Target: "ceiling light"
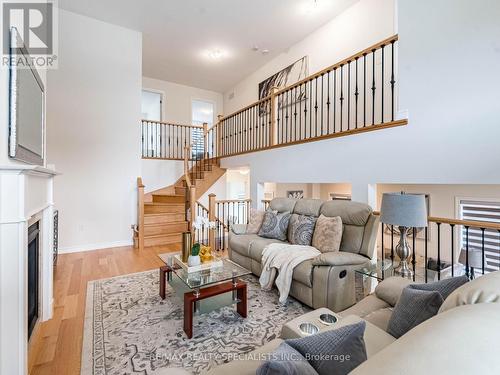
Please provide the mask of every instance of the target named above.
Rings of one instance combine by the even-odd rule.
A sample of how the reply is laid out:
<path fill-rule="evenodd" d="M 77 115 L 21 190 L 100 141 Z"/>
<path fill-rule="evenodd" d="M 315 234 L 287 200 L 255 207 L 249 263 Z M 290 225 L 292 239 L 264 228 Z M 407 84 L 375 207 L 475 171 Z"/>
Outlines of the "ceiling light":
<path fill-rule="evenodd" d="M 248 175 L 249 172 L 251 172 L 247 169 L 243 169 L 239 170 L 240 174 L 243 175 Z"/>
<path fill-rule="evenodd" d="M 260 52 L 264 55 L 267 55 L 270 51 L 268 49 L 264 49 Z"/>
<path fill-rule="evenodd" d="M 212 59 L 213 60 L 218 60 L 222 59 L 225 55 L 225 53 L 219 49 L 215 49 L 213 50 L 209 50 L 208 53 L 208 57 Z"/>
<path fill-rule="evenodd" d="M 307 0 L 299 6 L 299 13 L 303 15 L 310 15 L 316 13 L 320 7 L 320 3 L 319 0 Z"/>

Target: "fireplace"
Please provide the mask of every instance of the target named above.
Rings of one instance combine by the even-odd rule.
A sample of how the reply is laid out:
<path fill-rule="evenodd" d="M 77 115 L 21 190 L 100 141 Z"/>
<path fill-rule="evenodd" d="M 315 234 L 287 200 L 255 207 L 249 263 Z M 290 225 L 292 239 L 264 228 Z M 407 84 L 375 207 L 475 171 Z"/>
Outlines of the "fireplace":
<path fill-rule="evenodd" d="M 34 327 L 39 315 L 39 237 L 39 222 L 37 222 L 28 227 L 28 275 L 27 282 L 28 291 L 27 289 L 28 303 L 28 340 L 31 335 Z"/>

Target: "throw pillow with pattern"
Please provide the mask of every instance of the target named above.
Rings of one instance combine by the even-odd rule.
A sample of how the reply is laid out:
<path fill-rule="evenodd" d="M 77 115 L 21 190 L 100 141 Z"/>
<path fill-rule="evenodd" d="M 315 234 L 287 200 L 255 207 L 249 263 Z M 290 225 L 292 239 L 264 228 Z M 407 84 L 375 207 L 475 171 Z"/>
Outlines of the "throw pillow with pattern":
<path fill-rule="evenodd" d="M 316 248 L 322 253 L 339 251 L 342 238 L 343 230 L 342 221 L 340 217 L 327 217 L 323 215 L 320 215 L 317 220 L 312 240 L 312 246 Z"/>
<path fill-rule="evenodd" d="M 247 225 L 246 232 L 248 234 L 257 234 L 259 231 L 262 225 L 265 214 L 265 211 L 261 210 L 257 210 L 253 208 L 251 208 L 249 214 L 249 221 Z"/>
<path fill-rule="evenodd" d="M 310 246 L 311 244 L 317 218 L 313 216 L 300 215 L 296 214 L 292 214 L 290 220 L 288 228 L 288 241 L 292 244 L 297 245 L 301 245 Z"/>
<path fill-rule="evenodd" d="M 283 241 L 286 241 L 287 237 L 287 231 L 291 214 L 288 212 L 284 212 L 278 213 L 271 211 L 266 211 L 264 217 L 261 228 L 260 229 L 258 235 L 265 238 L 276 239 Z"/>

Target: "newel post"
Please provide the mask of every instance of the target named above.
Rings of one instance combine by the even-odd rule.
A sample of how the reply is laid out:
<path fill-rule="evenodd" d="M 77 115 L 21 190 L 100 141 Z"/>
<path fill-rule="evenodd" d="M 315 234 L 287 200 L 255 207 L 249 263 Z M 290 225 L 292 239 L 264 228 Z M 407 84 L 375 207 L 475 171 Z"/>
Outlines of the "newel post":
<path fill-rule="evenodd" d="M 216 220 L 216 202 L 215 204 L 216 195 L 212 193 L 208 195 L 209 201 L 208 211 L 209 218 L 209 222 L 214 223 Z M 215 228 L 210 228 L 208 232 L 209 232 L 209 246 L 210 246 L 212 250 L 216 250 L 215 247 Z"/>
<path fill-rule="evenodd" d="M 270 145 L 276 145 L 277 143 L 277 136 L 278 132 L 277 125 L 277 114 L 278 108 L 277 97 L 276 93 L 278 90 L 278 88 L 274 86 L 271 88 L 270 97 L 270 123 L 271 121 L 269 140 L 270 138 Z"/>
<path fill-rule="evenodd" d="M 137 178 L 138 200 L 138 218 L 137 222 L 138 230 L 138 246 L 139 250 L 144 250 L 144 189 L 145 187 L 140 176 Z"/>

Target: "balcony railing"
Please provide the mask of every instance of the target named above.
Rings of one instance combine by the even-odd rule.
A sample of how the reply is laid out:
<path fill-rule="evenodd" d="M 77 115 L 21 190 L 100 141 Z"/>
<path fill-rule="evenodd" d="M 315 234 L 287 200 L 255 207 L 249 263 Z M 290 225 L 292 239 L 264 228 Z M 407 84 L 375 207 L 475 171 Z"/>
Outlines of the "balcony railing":
<path fill-rule="evenodd" d="M 396 61 L 398 36 L 395 35 L 320 71 L 290 86 L 281 89 L 273 88 L 270 95 L 227 116 L 219 116 L 217 123 L 211 128 L 196 126 L 171 124 L 143 120 L 142 124 L 143 158 L 154 158 L 182 160 L 184 146 L 192 146 L 193 158 L 198 154 L 206 158 L 219 158 L 232 156 L 274 148 L 405 125 L 407 120 L 397 118 L 397 68 Z"/>

